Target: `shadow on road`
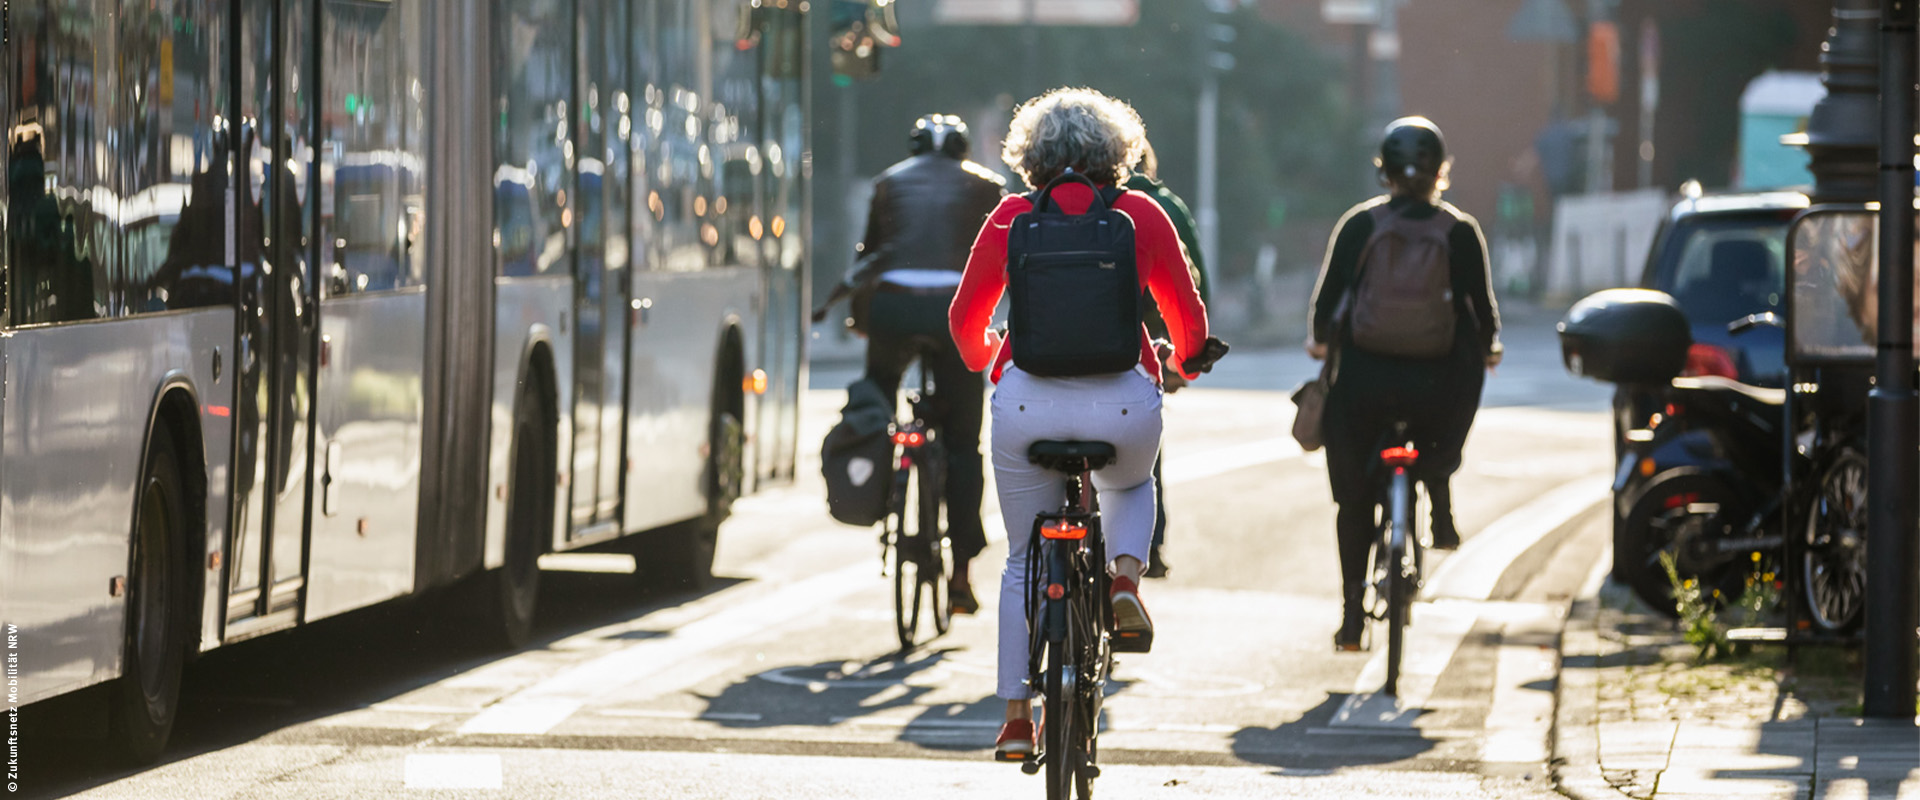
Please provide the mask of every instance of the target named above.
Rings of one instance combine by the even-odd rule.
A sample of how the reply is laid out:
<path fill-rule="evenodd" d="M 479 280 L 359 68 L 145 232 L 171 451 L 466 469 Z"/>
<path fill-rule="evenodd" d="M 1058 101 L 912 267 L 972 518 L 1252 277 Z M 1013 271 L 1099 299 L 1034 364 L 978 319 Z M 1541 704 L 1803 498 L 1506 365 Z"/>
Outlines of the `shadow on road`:
<path fill-rule="evenodd" d="M 1276 767 L 1275 775 L 1286 777 L 1303 777 L 1327 774 L 1341 768 L 1381 765 L 1411 759 L 1432 750 L 1437 743 L 1414 728 L 1391 728 L 1332 725 L 1334 717 L 1349 697 L 1344 694 L 1329 694 L 1326 699 L 1294 720 L 1271 728 L 1247 727 L 1232 734 L 1232 753 L 1247 763 Z"/>
<path fill-rule="evenodd" d="M 487 646 L 460 605 L 464 598 L 451 590 L 372 606 L 283 633 L 222 647 L 188 665 L 182 682 L 180 709 L 167 752 L 156 764 L 132 769 L 115 760 L 106 746 L 104 721 L 111 683 L 22 708 L 22 731 L 30 737 L 33 771 L 18 797 L 62 797 L 273 734 L 278 730 L 383 702 L 516 654 Z M 543 650 L 561 639 L 694 601 L 740 583 L 741 579 L 717 578 L 702 592 L 670 592 L 638 586 L 632 575 L 544 571 L 533 638 L 524 650 Z M 642 630 L 619 633 L 621 639 L 651 638 L 666 633 Z"/>

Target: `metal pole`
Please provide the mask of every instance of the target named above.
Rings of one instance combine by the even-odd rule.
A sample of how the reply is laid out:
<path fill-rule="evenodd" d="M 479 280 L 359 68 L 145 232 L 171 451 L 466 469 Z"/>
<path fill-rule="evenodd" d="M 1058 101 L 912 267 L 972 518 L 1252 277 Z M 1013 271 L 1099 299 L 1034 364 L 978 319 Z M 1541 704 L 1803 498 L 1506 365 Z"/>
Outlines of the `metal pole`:
<path fill-rule="evenodd" d="M 1200 247 L 1204 260 L 1216 270 L 1220 268 L 1217 250 L 1218 216 L 1217 205 L 1217 134 L 1219 81 L 1217 71 L 1210 62 L 1202 66 L 1203 77 L 1198 100 L 1198 184 L 1196 218 Z"/>
<path fill-rule="evenodd" d="M 1920 475 L 1920 397 L 1916 397 L 1913 337 L 1915 84 L 1920 78 L 1920 62 L 1916 62 L 1916 0 L 1883 0 L 1881 8 L 1879 300 L 1877 380 L 1869 401 L 1869 522 L 1864 644 L 1864 716 L 1912 720 L 1915 714 L 1917 585 L 1920 569 L 1916 564 L 1916 516 L 1920 514 L 1916 493 Z"/>

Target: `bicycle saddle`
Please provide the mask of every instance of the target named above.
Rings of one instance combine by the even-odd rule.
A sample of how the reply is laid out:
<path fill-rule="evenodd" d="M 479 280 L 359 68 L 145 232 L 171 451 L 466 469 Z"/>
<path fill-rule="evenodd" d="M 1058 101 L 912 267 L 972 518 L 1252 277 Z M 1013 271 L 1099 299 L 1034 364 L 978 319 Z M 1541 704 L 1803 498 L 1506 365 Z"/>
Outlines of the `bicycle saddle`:
<path fill-rule="evenodd" d="M 1030 445 L 1028 455 L 1030 462 L 1053 471 L 1072 473 L 1096 471 L 1103 468 L 1117 458 L 1117 452 L 1111 443 L 1097 441 L 1041 440 Z"/>

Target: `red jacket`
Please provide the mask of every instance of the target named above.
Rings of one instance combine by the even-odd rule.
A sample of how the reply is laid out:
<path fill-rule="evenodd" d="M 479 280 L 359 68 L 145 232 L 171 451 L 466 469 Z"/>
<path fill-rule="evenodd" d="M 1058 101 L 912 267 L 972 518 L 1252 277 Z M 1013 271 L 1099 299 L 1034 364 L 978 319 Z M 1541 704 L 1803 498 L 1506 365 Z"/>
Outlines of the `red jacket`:
<path fill-rule="evenodd" d="M 1138 270 L 1142 286 L 1157 302 L 1176 353 L 1176 363 L 1200 352 L 1208 335 L 1207 311 L 1194 286 L 1185 249 L 1164 210 L 1149 196 L 1137 191 L 1126 191 L 1114 205 L 1134 222 Z M 1012 353 L 998 334 L 989 330 L 992 314 L 1006 290 L 1008 280 L 1006 268 L 1008 231 L 1015 217 L 1032 209 L 1025 195 L 1011 195 L 1003 199 L 978 233 L 948 315 L 951 333 L 968 368 L 978 371 L 992 367 L 991 379 L 997 382 Z M 1084 185 L 1070 184 L 1056 188 L 1052 197 L 1056 206 L 1068 213 L 1084 213 L 1093 197 Z M 1161 369 L 1144 325 L 1141 326 L 1141 366 L 1158 382 Z"/>

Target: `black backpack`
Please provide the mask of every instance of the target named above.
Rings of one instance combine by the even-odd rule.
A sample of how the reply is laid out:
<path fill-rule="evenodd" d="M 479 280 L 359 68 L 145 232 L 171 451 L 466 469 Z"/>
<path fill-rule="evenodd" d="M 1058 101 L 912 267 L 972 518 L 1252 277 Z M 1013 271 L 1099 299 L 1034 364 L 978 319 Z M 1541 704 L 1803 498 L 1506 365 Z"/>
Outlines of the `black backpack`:
<path fill-rule="evenodd" d="M 1134 226 L 1130 217 L 1112 207 L 1124 192 L 1116 188 L 1102 189 L 1083 175 L 1068 172 L 1031 196 L 1033 209 L 1016 217 L 1009 232 L 1007 264 L 1011 305 L 1009 325 L 1012 336 L 1012 362 L 1023 371 L 1038 376 L 1063 377 L 1125 372 L 1140 362 L 1142 296 L 1136 262 Z M 1069 182 L 1084 184 L 1096 194 L 1084 215 L 1061 213 L 1049 197 L 1056 187 Z"/>

